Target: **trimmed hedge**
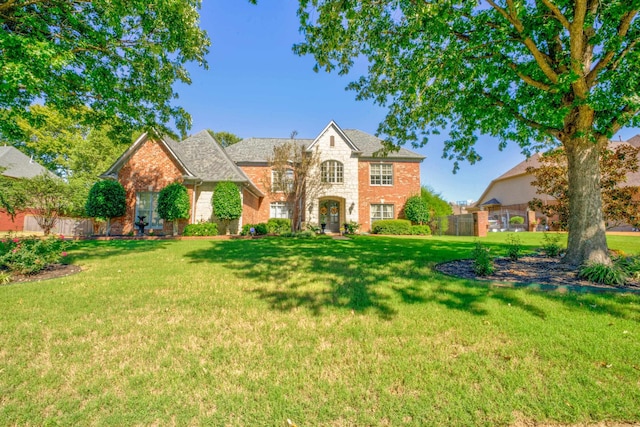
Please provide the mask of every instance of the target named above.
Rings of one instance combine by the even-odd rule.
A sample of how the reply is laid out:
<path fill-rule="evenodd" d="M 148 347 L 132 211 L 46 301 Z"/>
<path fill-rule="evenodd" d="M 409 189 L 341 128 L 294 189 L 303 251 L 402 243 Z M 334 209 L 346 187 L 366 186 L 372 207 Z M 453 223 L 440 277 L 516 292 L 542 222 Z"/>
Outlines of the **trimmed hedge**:
<path fill-rule="evenodd" d="M 218 228 L 216 223 L 206 222 L 208 223 L 189 224 L 185 226 L 183 233 L 184 236 L 214 236 L 218 235 Z"/>
<path fill-rule="evenodd" d="M 514 216 L 510 218 L 509 223 L 513 225 L 520 225 L 524 224 L 524 218 L 521 216 Z"/>
<path fill-rule="evenodd" d="M 377 234 L 404 235 L 412 235 L 411 221 L 399 219 L 394 220 L 382 220 L 374 221 L 372 225 L 372 233 Z"/>
<path fill-rule="evenodd" d="M 411 234 L 414 235 L 431 235 L 432 233 L 430 227 L 427 225 L 413 225 L 411 228 Z"/>

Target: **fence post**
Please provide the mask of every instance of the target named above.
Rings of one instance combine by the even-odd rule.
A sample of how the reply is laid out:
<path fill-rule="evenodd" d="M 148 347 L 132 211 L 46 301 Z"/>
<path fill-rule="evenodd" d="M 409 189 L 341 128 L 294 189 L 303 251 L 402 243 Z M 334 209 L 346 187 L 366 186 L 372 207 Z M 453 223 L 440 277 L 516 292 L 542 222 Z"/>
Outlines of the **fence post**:
<path fill-rule="evenodd" d="M 473 213 L 474 236 L 479 237 L 486 237 L 489 224 L 488 221 L 488 211 L 478 211 Z"/>

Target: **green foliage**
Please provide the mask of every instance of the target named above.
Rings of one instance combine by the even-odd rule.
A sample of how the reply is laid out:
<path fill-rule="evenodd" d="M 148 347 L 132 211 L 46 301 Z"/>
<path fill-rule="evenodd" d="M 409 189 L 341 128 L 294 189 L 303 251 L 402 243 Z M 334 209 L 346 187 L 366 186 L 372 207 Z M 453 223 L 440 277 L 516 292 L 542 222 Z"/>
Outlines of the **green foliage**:
<path fill-rule="evenodd" d="M 112 218 L 121 216 L 126 213 L 126 193 L 124 188 L 118 181 L 110 180 L 103 180 L 95 183 L 90 190 L 88 196 L 85 208 L 87 215 L 91 217 L 102 218 Z"/>
<path fill-rule="evenodd" d="M 284 233 L 291 232 L 292 228 L 291 227 L 291 220 L 286 218 L 270 218 L 267 223 L 268 234 L 275 234 L 280 235 Z"/>
<path fill-rule="evenodd" d="M 190 203 L 187 189 L 183 184 L 176 182 L 168 185 L 161 190 L 158 196 L 158 202 L 157 211 L 160 218 L 169 221 L 175 221 L 181 219 L 189 219 Z"/>
<path fill-rule="evenodd" d="M 431 235 L 431 228 L 427 225 L 412 225 L 411 228 L 411 234 L 414 235 Z"/>
<path fill-rule="evenodd" d="M 213 213 L 217 219 L 226 222 L 240 218 L 242 214 L 242 203 L 238 186 L 232 182 L 224 181 L 216 184 L 212 198 Z"/>
<path fill-rule="evenodd" d="M 411 235 L 411 221 L 408 220 L 396 219 L 393 220 L 382 220 L 374 221 L 372 225 L 372 233 L 375 234 L 403 235 Z"/>
<path fill-rule="evenodd" d="M 517 261 L 521 256 L 522 247 L 522 243 L 518 235 L 510 234 L 507 238 L 506 242 L 506 246 L 507 256 L 513 261 Z"/>
<path fill-rule="evenodd" d="M 543 238 L 543 242 L 542 249 L 546 256 L 550 257 L 554 257 L 559 256 L 562 251 L 562 247 L 559 242 L 561 237 L 557 234 L 544 233 Z"/>
<path fill-rule="evenodd" d="M 512 216 L 509 221 L 510 224 L 515 225 L 520 225 L 524 224 L 524 218 L 521 216 Z"/>
<path fill-rule="evenodd" d="M 29 237 L 19 238 L 10 236 L 0 240 L 0 270 L 4 269 L 21 274 L 34 274 L 46 268 L 52 264 L 59 263 L 67 256 L 66 252 L 68 245 L 64 240 L 62 236 L 59 237 L 51 236 L 43 238 L 33 236 Z"/>
<path fill-rule="evenodd" d="M 494 262 L 493 258 L 490 253 L 490 248 L 483 246 L 480 242 L 476 242 L 475 248 L 472 253 L 472 257 L 474 261 L 474 265 L 473 266 L 475 274 L 479 276 L 487 276 L 493 274 L 495 270 Z"/>
<path fill-rule="evenodd" d="M 578 274 L 578 276 L 591 282 L 613 286 L 623 286 L 627 279 L 627 272 L 617 264 L 609 265 L 598 263 L 588 263 L 580 267 Z"/>
<path fill-rule="evenodd" d="M 11 273 L 7 271 L 4 271 L 0 270 L 0 285 L 5 285 L 11 282 L 12 278 Z"/>
<path fill-rule="evenodd" d="M 190 84 L 189 70 L 184 66 L 193 61 L 206 68 L 206 56 L 210 42 L 205 31 L 199 28 L 199 1 L 157 2 L 151 8 L 148 1 L 131 0 L 123 2 L 71 1 L 4 2 L 0 7 L 0 44 L 2 51 L 0 58 L 0 69 L 12 78 L 3 81 L 0 109 L 6 113 L 0 123 L 0 133 L 17 133 L 16 121 L 21 118 L 37 120 L 31 113 L 30 106 L 37 100 L 64 114 L 76 116 L 79 122 L 111 122 L 117 119 L 130 129 L 160 126 L 172 121 L 183 134 L 190 125 L 190 116 L 174 103 L 176 97 L 175 82 Z M 87 105 L 91 110 L 83 109 Z"/>
<path fill-rule="evenodd" d="M 183 234 L 185 236 L 214 236 L 218 235 L 218 228 L 216 223 L 208 222 L 202 222 L 204 223 L 191 224 L 187 224 L 184 229 Z"/>
<path fill-rule="evenodd" d="M 242 140 L 242 138 L 232 133 L 223 131 L 217 132 L 207 129 L 207 132 L 223 147 L 228 147 Z"/>
<path fill-rule="evenodd" d="M 244 224 L 242 228 L 241 235 L 245 236 L 250 235 L 251 235 L 251 228 L 255 229 L 254 230 L 254 234 L 257 235 L 265 235 L 269 233 L 269 231 L 268 227 L 266 223 L 259 223 L 257 224 Z M 286 231 L 291 231 L 290 229 Z"/>
<path fill-rule="evenodd" d="M 640 256 L 619 256 L 614 258 L 613 260 L 615 264 L 625 271 L 628 276 L 636 280 L 640 279 Z"/>
<path fill-rule="evenodd" d="M 408 198 L 405 204 L 404 209 L 404 214 L 405 218 L 411 221 L 412 223 L 422 225 L 429 220 L 429 210 L 425 201 L 421 196 L 413 196 Z"/>
<path fill-rule="evenodd" d="M 356 234 L 359 229 L 361 225 L 355 221 L 352 220 L 347 223 L 344 224 L 344 228 L 345 234 Z"/>

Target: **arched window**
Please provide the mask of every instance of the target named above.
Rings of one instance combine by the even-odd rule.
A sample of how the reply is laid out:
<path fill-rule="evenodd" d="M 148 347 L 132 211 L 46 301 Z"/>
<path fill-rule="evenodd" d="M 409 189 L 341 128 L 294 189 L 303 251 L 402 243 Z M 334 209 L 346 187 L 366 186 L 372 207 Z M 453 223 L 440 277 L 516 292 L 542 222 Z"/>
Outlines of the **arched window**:
<path fill-rule="evenodd" d="M 331 183 L 344 183 L 344 170 L 343 165 L 341 162 L 333 160 L 329 160 L 322 163 L 321 170 L 322 182 Z"/>

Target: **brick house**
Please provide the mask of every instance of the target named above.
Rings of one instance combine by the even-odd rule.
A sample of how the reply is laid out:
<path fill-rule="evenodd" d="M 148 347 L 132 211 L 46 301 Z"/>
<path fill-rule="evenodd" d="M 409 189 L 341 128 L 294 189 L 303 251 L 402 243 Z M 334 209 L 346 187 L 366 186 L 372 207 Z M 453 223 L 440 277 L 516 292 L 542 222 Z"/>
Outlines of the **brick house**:
<path fill-rule="evenodd" d="M 248 138 L 223 149 L 206 131 L 202 131 L 179 143 L 167 137 L 152 137 L 147 134 L 140 137 L 101 177 L 108 179 L 116 179 L 122 183 L 127 193 L 127 214 L 112 221 L 113 234 L 134 231 L 134 224 L 138 216 L 144 215 L 151 229 L 169 231 L 172 225 L 164 225 L 155 212 L 158 192 L 169 183 L 180 181 L 187 187 L 192 206 L 190 219 L 179 225 L 180 231 L 185 224 L 214 220 L 211 201 L 215 184 L 221 181 L 231 181 L 238 185 L 243 204 L 243 215 L 231 228 L 232 233 L 239 230 L 243 224 L 265 222 L 270 218 L 290 218 L 291 208 L 281 195 L 271 191 L 271 170 L 268 159 L 273 153 L 273 148 L 292 140 L 283 138 Z M 342 223 L 353 221 L 360 223 L 362 231 L 369 231 L 373 220 L 398 218 L 408 197 L 420 193 L 420 164 L 425 157 L 404 149 L 381 156 L 377 154 L 383 147 L 380 139 L 358 130 L 343 130 L 332 120 L 315 139 L 295 139 L 309 151 L 317 149 L 321 156 L 322 179 L 326 181 L 320 194 L 307 202 L 303 220 L 309 223 L 319 225 L 322 220 L 326 222 L 328 231 L 338 232 Z"/>

